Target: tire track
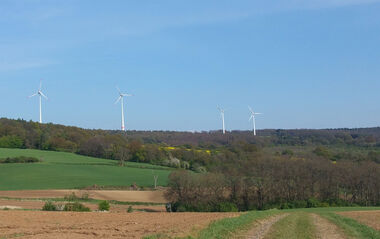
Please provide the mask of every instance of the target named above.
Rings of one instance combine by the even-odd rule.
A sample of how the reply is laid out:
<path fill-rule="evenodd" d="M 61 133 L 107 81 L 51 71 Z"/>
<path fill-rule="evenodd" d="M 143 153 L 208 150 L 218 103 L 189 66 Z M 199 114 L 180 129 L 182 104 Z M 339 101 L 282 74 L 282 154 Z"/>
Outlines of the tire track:
<path fill-rule="evenodd" d="M 346 238 L 340 228 L 326 219 L 316 214 L 311 214 L 312 219 L 316 229 L 316 238 L 321 239 L 342 239 Z"/>
<path fill-rule="evenodd" d="M 255 221 L 254 227 L 246 234 L 249 235 L 245 238 L 250 239 L 262 239 L 268 232 L 272 226 L 274 224 L 280 220 L 284 218 L 290 214 L 281 214 L 279 215 L 273 216 L 266 219 L 260 220 L 256 222 Z"/>

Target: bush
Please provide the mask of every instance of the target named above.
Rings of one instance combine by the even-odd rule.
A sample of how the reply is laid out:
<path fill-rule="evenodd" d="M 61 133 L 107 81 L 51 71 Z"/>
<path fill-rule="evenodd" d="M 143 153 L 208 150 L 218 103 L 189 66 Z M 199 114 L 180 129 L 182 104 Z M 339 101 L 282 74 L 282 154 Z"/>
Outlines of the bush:
<path fill-rule="evenodd" d="M 40 160 L 36 158 L 32 157 L 19 156 L 21 157 L 17 157 L 11 158 L 9 157 L 4 159 L 0 159 L 0 163 L 35 163 L 40 162 Z"/>
<path fill-rule="evenodd" d="M 315 208 L 320 206 L 320 202 L 315 198 L 311 198 L 307 200 L 307 208 Z"/>
<path fill-rule="evenodd" d="M 75 203 L 69 203 L 65 205 L 64 210 L 65 211 L 73 211 L 84 212 L 88 212 L 91 210 L 87 207 L 86 207 L 82 204 L 78 202 L 73 202 Z"/>
<path fill-rule="evenodd" d="M 129 206 L 127 210 L 128 213 L 132 213 L 133 211 L 133 210 L 132 206 Z"/>
<path fill-rule="evenodd" d="M 101 201 L 98 205 L 98 209 L 101 211 L 109 211 L 110 207 L 110 205 L 108 201 Z"/>
<path fill-rule="evenodd" d="M 81 197 L 81 200 L 89 200 L 89 194 L 87 193 L 83 193 Z"/>
<path fill-rule="evenodd" d="M 49 201 L 47 202 L 46 202 L 42 208 L 43 211 L 56 211 L 58 210 L 57 206 L 52 203 L 53 202 Z"/>
<path fill-rule="evenodd" d="M 76 197 L 76 195 L 74 192 L 70 194 L 64 196 L 64 200 L 69 201 L 76 201 L 80 199 L 77 195 Z"/>
<path fill-rule="evenodd" d="M 223 202 L 219 204 L 218 203 L 217 210 L 219 212 L 237 212 L 238 210 L 237 206 L 236 205 L 236 204 L 228 202 Z"/>

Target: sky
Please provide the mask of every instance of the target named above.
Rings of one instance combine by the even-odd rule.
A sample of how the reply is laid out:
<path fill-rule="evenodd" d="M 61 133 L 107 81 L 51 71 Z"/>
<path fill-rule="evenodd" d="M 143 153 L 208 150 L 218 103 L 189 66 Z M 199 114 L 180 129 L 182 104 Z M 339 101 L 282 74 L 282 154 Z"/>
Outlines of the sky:
<path fill-rule="evenodd" d="M 103 1 L 99 0 L 0 0 L 0 117 L 38 121 L 38 97 L 27 98 L 36 92 L 42 78 L 42 91 L 50 98 L 43 101 L 43 121 L 92 129 L 120 129 L 121 115 L 120 104 L 114 104 L 118 96 L 116 85 L 125 93 L 134 94 L 125 101 L 126 125 L 127 130 L 165 130 L 188 131 L 216 130 L 221 128 L 221 118 L 216 106 L 225 107 L 226 129 L 231 130 L 247 130 L 252 128 L 247 105 L 264 114 L 257 117 L 257 127 L 261 129 L 318 128 L 348 128 L 380 126 L 380 0 L 190 0 L 142 0 L 138 1 L 124 0 Z"/>

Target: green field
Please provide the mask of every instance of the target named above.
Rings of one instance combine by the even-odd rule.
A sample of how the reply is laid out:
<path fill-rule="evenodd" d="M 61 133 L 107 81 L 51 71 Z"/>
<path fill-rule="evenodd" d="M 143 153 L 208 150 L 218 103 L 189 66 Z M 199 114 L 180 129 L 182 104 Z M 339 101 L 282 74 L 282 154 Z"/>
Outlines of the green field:
<path fill-rule="evenodd" d="M 151 187 L 154 182 L 153 175 L 158 175 L 158 185 L 165 186 L 167 183 L 169 173 L 171 172 L 169 168 L 147 164 L 127 162 L 124 167 L 119 167 L 117 161 L 88 157 L 70 153 L 46 151 L 23 149 L 6 149 L 0 148 L 0 158 L 23 156 L 35 157 L 43 161 L 39 163 L 17 164 L 0 164 L 0 190 L 26 190 L 49 189 L 71 189 L 80 188 L 93 185 L 106 186 L 129 186 L 134 183 L 140 186 Z"/>

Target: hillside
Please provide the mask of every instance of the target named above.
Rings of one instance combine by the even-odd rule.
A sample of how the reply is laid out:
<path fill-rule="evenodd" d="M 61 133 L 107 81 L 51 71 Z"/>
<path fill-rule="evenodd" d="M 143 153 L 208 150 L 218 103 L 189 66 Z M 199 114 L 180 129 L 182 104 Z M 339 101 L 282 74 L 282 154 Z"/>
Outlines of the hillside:
<path fill-rule="evenodd" d="M 43 161 L 39 163 L 28 163 L 24 164 L 16 163 L 0 164 L 0 190 L 53 189 L 68 189 L 81 188 L 93 185 L 108 186 L 129 186 L 135 183 L 139 186 L 152 187 L 154 183 L 153 175 L 158 175 L 158 184 L 163 186 L 167 184 L 167 179 L 170 172 L 168 168 L 141 163 L 127 162 L 124 167 L 120 167 L 116 161 L 83 156 L 70 153 L 45 151 L 24 149 L 8 149 L 0 148 L 0 158 L 23 156 L 35 157 Z"/>
<path fill-rule="evenodd" d="M 13 153 L 24 156 L 33 155 L 44 160 L 40 163 L 1 165 L 0 189 L 25 189 L 72 188 L 93 185 L 129 185 L 135 182 L 141 186 L 153 186 L 153 173 L 151 169 L 135 168 L 144 163 L 150 168 L 159 165 L 166 167 L 188 169 L 199 173 L 195 174 L 184 170 L 173 173 L 165 168 L 161 170 L 155 170 L 159 176 L 159 184 L 168 186 L 168 200 L 175 203 L 173 210 L 198 211 L 250 210 L 254 209 L 283 208 L 314 206 L 380 205 L 380 128 L 354 129 L 296 130 L 262 130 L 256 138 L 250 131 L 233 131 L 224 135 L 219 132 L 203 132 L 199 133 L 156 131 L 132 131 L 124 132 L 118 131 L 90 130 L 51 124 L 41 124 L 19 120 L 0 119 L 0 148 L 18 148 L 0 150 L 6 157 Z M 36 151 L 30 149 L 39 149 L 45 151 Z M 125 167 L 116 166 L 125 163 Z"/>

